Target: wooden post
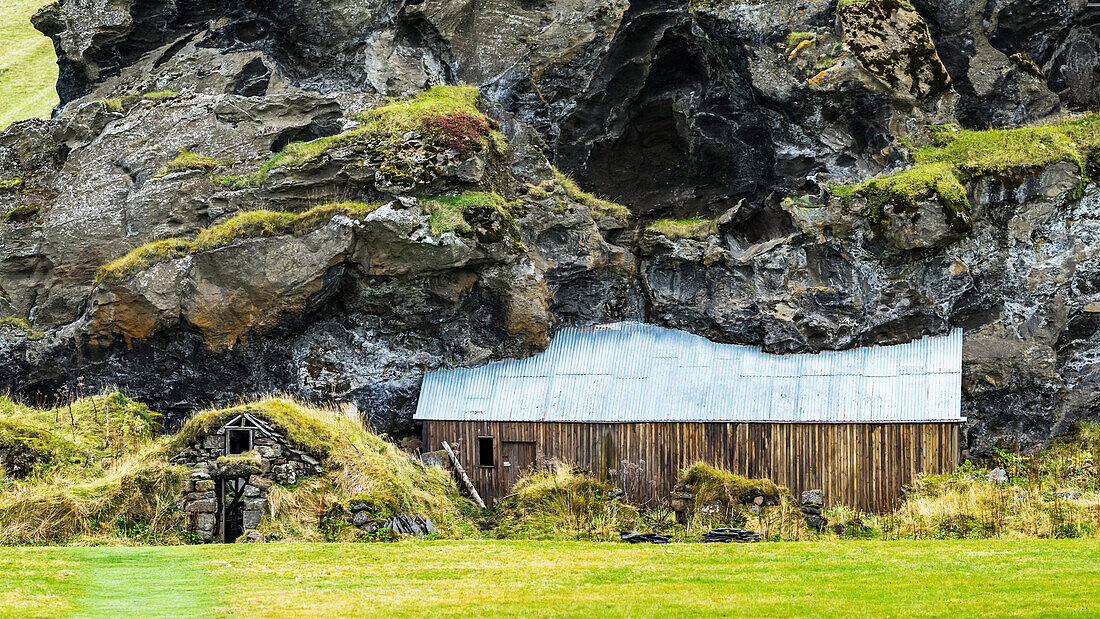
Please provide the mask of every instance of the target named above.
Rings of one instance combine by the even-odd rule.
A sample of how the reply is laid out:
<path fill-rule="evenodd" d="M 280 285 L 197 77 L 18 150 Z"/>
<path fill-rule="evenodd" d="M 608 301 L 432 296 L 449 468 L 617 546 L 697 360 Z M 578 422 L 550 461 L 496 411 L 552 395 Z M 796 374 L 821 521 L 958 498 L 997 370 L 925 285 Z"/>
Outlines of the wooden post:
<path fill-rule="evenodd" d="M 446 451 L 475 503 L 482 509 L 486 509 L 486 505 L 476 490 L 459 461 L 455 453 L 446 441 L 442 441 L 442 446 Z"/>

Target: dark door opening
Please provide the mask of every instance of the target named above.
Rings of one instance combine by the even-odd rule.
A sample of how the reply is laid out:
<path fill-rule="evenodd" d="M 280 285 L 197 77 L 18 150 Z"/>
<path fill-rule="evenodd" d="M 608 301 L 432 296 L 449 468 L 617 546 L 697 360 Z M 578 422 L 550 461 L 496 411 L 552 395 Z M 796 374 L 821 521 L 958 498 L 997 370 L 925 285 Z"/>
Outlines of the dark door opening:
<path fill-rule="evenodd" d="M 223 540 L 227 543 L 232 543 L 244 533 L 243 510 L 244 489 L 246 482 L 244 477 L 230 478 L 222 480 L 221 504 L 222 508 Z"/>

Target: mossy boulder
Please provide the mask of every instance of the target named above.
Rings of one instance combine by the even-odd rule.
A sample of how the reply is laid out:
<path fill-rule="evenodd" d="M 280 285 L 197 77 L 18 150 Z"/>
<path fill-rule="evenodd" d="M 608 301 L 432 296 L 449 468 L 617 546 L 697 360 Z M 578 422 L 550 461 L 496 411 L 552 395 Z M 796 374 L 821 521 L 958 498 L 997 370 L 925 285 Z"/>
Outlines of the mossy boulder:
<path fill-rule="evenodd" d="M 85 459 L 85 454 L 76 444 L 45 427 L 29 423 L 23 420 L 0 417 L 0 475 L 4 474 L 16 478 L 23 478 L 56 463 L 78 463 Z"/>
<path fill-rule="evenodd" d="M 789 490 L 767 479 L 752 479 L 700 462 L 682 471 L 675 488 L 674 495 L 690 498 L 691 503 L 686 507 L 693 512 L 701 512 L 724 519 L 735 519 L 746 505 L 777 505 L 782 501 L 791 499 Z"/>
<path fill-rule="evenodd" d="M 837 12 L 845 33 L 845 43 L 862 66 L 886 85 L 895 96 L 923 101 L 951 89 L 952 81 L 937 52 L 927 25 L 908 0 L 843 0 L 838 4 Z"/>

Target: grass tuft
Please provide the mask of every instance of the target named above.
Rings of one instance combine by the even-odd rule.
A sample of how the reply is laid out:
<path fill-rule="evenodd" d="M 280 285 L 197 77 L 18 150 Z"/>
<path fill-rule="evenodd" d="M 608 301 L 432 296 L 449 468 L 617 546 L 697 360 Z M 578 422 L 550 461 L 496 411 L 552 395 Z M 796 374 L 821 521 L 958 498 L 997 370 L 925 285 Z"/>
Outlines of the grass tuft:
<path fill-rule="evenodd" d="M 553 171 L 555 181 L 564 188 L 568 196 L 572 199 L 588 206 L 595 218 L 612 217 L 625 221 L 630 219 L 631 213 L 628 207 L 597 197 L 593 194 L 582 191 L 575 180 L 555 167 Z"/>
<path fill-rule="evenodd" d="M 671 240 L 688 239 L 697 239 L 701 240 L 718 233 L 716 221 L 712 219 L 701 217 L 682 219 L 660 219 L 646 226 L 646 232 L 665 236 Z"/>
<path fill-rule="evenodd" d="M 611 497 L 612 487 L 587 473 L 577 471 L 559 462 L 544 470 L 528 474 L 517 482 L 512 491 L 512 495 L 497 509 L 495 534 L 502 537 L 515 536 L 541 538 L 609 540 L 617 538 L 619 530 L 634 530 L 640 523 L 637 509 Z"/>
<path fill-rule="evenodd" d="M 180 149 L 178 155 L 170 162 L 165 167 L 156 177 L 162 177 L 172 173 L 180 172 L 190 170 L 198 170 L 209 172 L 219 167 L 231 164 L 232 161 L 221 160 L 192 152 L 187 149 Z"/>

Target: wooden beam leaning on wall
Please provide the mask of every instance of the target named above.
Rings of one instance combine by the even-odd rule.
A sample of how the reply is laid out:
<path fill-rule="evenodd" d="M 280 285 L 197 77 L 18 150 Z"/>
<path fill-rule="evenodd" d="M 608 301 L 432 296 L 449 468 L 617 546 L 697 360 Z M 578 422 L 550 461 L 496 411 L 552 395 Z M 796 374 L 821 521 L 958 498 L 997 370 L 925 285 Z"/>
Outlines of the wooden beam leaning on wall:
<path fill-rule="evenodd" d="M 446 441 L 441 441 L 442 446 L 446 451 L 465 485 L 468 491 L 475 502 L 481 509 L 486 509 L 486 505 L 478 493 L 459 461 L 455 453 Z"/>

